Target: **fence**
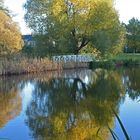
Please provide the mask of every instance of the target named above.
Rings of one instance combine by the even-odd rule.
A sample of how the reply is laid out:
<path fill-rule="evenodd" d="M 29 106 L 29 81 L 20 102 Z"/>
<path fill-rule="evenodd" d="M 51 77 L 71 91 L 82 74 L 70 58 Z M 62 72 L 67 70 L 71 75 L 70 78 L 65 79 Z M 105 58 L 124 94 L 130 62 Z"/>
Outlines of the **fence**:
<path fill-rule="evenodd" d="M 60 56 L 53 56 L 53 58 L 52 58 L 54 62 L 65 62 L 63 63 L 72 62 L 90 62 L 96 59 L 92 56 L 90 55 L 62 55 Z"/>

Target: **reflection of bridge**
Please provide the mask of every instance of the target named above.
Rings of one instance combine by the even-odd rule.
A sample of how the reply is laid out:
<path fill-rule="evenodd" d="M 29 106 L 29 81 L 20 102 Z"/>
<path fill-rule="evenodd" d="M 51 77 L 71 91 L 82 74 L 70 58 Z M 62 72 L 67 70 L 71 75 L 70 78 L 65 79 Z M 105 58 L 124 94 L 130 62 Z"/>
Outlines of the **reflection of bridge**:
<path fill-rule="evenodd" d="M 77 70 L 74 69 L 72 70 L 66 70 L 62 71 L 59 73 L 57 72 L 53 73 L 52 78 L 59 78 L 70 79 L 74 79 L 78 78 L 83 81 L 83 82 L 87 84 L 92 83 L 93 83 L 95 79 L 94 80 L 94 76 L 97 77 L 95 76 L 96 74 L 97 73 L 89 69 L 75 69 Z"/>

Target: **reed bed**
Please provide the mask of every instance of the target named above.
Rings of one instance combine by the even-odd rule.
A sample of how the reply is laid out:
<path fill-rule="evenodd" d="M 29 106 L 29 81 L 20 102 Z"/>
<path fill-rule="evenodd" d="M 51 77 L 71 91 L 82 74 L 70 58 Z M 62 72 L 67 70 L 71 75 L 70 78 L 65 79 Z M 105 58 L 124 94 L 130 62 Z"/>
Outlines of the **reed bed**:
<path fill-rule="evenodd" d="M 58 64 L 53 62 L 47 58 L 28 58 L 24 56 L 16 56 L 14 57 L 1 57 L 0 60 L 0 75 L 11 75 L 16 74 L 16 75 L 20 74 L 31 73 L 37 73 L 47 71 L 57 70 L 61 70 L 62 68 L 62 67 L 60 63 Z"/>

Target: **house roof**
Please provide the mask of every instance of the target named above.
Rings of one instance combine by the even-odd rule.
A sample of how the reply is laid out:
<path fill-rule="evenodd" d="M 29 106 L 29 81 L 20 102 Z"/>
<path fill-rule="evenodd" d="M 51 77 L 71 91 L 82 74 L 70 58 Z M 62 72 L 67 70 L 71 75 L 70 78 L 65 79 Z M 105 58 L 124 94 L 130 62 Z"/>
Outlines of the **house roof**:
<path fill-rule="evenodd" d="M 33 39 L 32 35 L 23 35 L 22 37 L 24 41 L 32 41 Z"/>

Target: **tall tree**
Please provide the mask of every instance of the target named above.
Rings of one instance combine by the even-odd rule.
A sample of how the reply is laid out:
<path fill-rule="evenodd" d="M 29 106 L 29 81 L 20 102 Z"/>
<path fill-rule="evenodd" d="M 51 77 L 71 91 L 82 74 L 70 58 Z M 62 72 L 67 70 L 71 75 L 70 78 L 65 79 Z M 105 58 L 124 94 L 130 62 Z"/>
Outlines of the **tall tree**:
<path fill-rule="evenodd" d="M 127 42 L 128 48 L 131 48 L 135 53 L 139 51 L 140 53 L 140 21 L 138 19 L 134 18 L 130 19 L 128 24 L 126 25 L 127 35 Z"/>
<path fill-rule="evenodd" d="M 22 40 L 21 33 L 20 33 L 18 25 L 14 22 L 13 21 L 10 15 L 6 12 L 9 12 L 4 8 L 3 3 L 1 0 L 0 5 L 0 56 L 3 55 L 9 54 L 17 51 L 21 49 L 22 47 L 22 43 L 23 45 Z"/>
<path fill-rule="evenodd" d="M 35 34 L 41 34 L 49 36 L 47 38 L 43 40 L 43 43 L 41 46 L 44 44 L 45 47 L 49 45 L 55 48 L 55 52 L 78 54 L 81 49 L 90 44 L 91 45 L 99 49 L 103 49 L 96 44 L 94 44 L 93 40 L 95 33 L 101 31 L 106 32 L 108 32 L 103 35 L 110 34 L 108 35 L 110 42 L 109 47 L 105 49 L 107 51 L 111 47 L 115 49 L 118 48 L 119 44 L 120 44 L 121 26 L 119 22 L 118 15 L 113 5 L 113 0 L 107 0 L 109 1 L 103 0 L 50 0 L 27 0 L 25 7 L 26 10 L 25 19 L 28 24 L 30 28 L 32 28 Z M 53 44 L 51 45 L 50 45 L 50 41 Z"/>

